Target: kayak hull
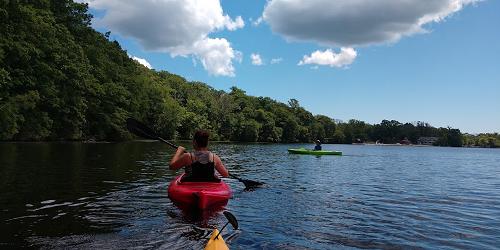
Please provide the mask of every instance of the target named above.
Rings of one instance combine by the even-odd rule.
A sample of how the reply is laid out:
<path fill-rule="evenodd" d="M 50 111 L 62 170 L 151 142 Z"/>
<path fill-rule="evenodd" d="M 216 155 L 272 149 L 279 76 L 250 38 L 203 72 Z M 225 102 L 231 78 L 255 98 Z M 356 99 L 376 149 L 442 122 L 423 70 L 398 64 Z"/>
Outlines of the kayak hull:
<path fill-rule="evenodd" d="M 229 250 L 229 249 L 221 235 L 220 234 L 216 240 L 215 235 L 216 237 L 219 233 L 218 229 L 214 229 L 213 234 L 212 232 L 211 236 L 204 249 L 207 250 Z"/>
<path fill-rule="evenodd" d="M 341 151 L 337 151 L 319 150 L 310 150 L 302 148 L 300 149 L 288 149 L 288 152 L 292 154 L 299 154 L 318 155 L 342 155 L 342 153 Z"/>
<path fill-rule="evenodd" d="M 182 207 L 189 208 L 207 209 L 219 206 L 225 206 L 232 194 L 230 187 L 221 180 L 220 182 L 183 182 L 181 181 L 184 174 L 181 174 L 170 183 L 168 190 L 168 195 L 171 200 Z"/>

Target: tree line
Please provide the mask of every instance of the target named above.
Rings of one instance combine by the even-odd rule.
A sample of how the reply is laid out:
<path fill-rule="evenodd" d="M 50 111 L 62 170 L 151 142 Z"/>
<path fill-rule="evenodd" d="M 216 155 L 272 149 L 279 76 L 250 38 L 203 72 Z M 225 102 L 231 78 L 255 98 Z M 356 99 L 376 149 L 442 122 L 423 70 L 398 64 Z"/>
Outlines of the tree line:
<path fill-rule="evenodd" d="M 292 99 L 286 104 L 267 97 L 255 97 L 246 94 L 244 90 L 234 87 L 227 91 L 217 90 L 201 82 L 191 82 L 180 76 L 164 71 L 150 70 L 131 59 L 117 41 L 110 41 L 108 33 L 103 34 L 92 29 L 88 5 L 67 0 L 7 0 L 0 3 L 0 140 L 28 141 L 49 140 L 105 140 L 112 141 L 127 140 L 132 138 L 124 126 L 126 117 L 134 117 L 143 121 L 159 132 L 163 137 L 173 139 L 190 139 L 194 131 L 201 128 L 211 131 L 212 139 L 251 142 L 308 142 L 318 139 L 335 143 L 372 142 L 395 143 L 404 139 L 417 144 L 420 137 L 437 137 L 436 145 L 449 146 L 470 145 L 470 136 L 464 137 L 458 128 L 435 128 L 424 122 L 404 123 L 386 120 L 374 125 L 356 120 L 340 122 L 323 115 L 315 115 L 301 107 L 297 100 Z"/>
<path fill-rule="evenodd" d="M 496 133 L 483 133 L 476 135 L 468 134 L 464 134 L 464 146 L 471 147 L 477 147 L 496 148 L 500 148 L 500 134 Z"/>
<path fill-rule="evenodd" d="M 385 144 L 403 143 L 408 144 L 421 144 L 420 139 L 423 137 L 433 137 L 434 141 L 433 145 L 438 146 L 444 146 L 461 147 L 463 144 L 463 136 L 459 129 L 449 128 L 436 128 L 427 123 L 419 121 L 412 123 L 401 123 L 395 120 L 384 120 L 379 124 L 372 125 L 364 122 L 352 119 L 346 123 L 340 123 L 338 126 L 338 130 L 334 135 L 333 142 L 337 143 L 341 143 L 372 142 L 377 142 Z"/>

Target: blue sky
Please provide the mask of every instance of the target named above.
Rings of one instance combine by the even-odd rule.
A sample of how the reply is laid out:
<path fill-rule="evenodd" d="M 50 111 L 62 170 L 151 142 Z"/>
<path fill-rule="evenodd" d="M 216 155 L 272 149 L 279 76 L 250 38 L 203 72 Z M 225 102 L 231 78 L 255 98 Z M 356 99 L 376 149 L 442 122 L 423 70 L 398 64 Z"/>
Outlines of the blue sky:
<path fill-rule="evenodd" d="M 155 70 L 165 70 L 185 77 L 189 80 L 205 82 L 217 89 L 227 90 L 232 86 L 236 86 L 255 96 L 267 96 L 283 102 L 295 97 L 309 111 L 345 121 L 352 118 L 378 124 L 382 119 L 394 119 L 402 122 L 425 121 L 435 126 L 451 126 L 470 133 L 489 132 L 500 132 L 500 15 L 500 2 L 491 0 L 482 1 L 468 0 L 403 1 L 387 0 L 376 1 L 366 0 L 292 0 L 288 1 L 280 0 L 160 0 L 156 1 L 88 0 L 94 18 L 93 25 L 100 31 L 112 31 L 111 39 L 117 39 L 129 55 L 146 60 Z M 254 65 L 252 54 L 260 56 L 261 65 Z"/>

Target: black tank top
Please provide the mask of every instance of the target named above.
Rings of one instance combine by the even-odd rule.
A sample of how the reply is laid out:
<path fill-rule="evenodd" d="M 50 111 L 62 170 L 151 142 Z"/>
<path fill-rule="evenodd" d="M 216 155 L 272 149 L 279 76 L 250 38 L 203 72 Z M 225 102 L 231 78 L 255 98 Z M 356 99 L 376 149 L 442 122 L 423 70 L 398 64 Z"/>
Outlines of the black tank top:
<path fill-rule="evenodd" d="M 214 155 L 209 151 L 196 151 L 190 154 L 192 162 L 191 165 L 185 167 L 185 175 L 181 181 L 194 182 L 216 182 L 221 181 L 215 177 L 215 172 Z"/>

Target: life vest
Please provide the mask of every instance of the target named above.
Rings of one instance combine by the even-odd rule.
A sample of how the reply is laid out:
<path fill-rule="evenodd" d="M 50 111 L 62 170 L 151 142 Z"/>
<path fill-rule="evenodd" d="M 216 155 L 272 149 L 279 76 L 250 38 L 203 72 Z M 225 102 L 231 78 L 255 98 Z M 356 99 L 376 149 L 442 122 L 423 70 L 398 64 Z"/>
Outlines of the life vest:
<path fill-rule="evenodd" d="M 219 182 L 220 180 L 215 175 L 215 171 L 214 154 L 209 151 L 197 151 L 190 153 L 192 163 L 188 166 L 185 167 L 185 174 L 182 181 L 193 182 Z"/>

